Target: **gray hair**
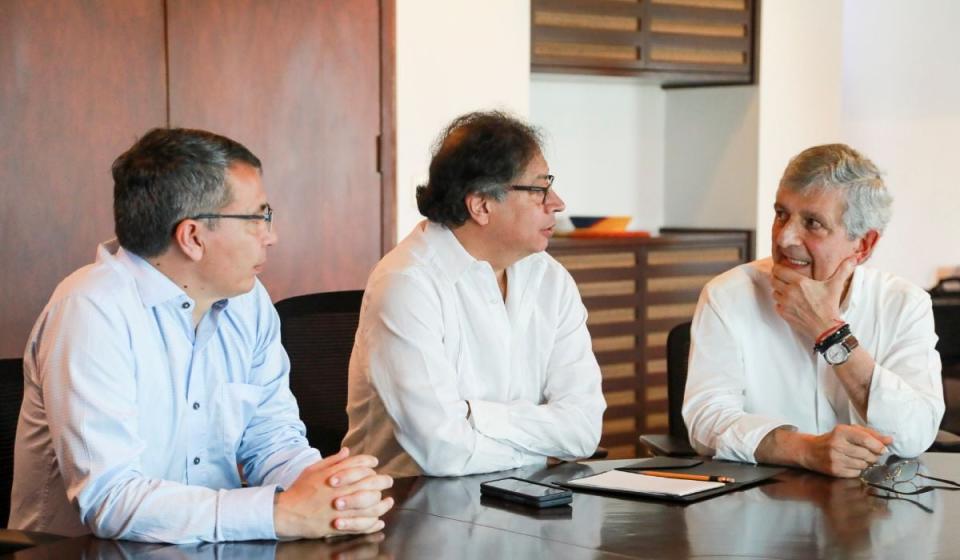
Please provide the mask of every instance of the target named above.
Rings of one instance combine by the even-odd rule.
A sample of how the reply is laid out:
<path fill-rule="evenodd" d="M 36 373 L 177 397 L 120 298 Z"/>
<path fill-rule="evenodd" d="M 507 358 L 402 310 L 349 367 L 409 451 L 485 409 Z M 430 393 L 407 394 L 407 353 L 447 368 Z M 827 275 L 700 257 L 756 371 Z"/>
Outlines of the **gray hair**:
<path fill-rule="evenodd" d="M 785 169 L 780 185 L 800 194 L 812 189 L 837 189 L 843 194 L 846 206 L 842 217 L 849 239 L 858 239 L 872 229 L 881 234 L 889 221 L 892 213 L 891 206 L 893 199 L 882 180 L 880 171 L 871 160 L 845 144 L 827 144 L 809 148 L 792 158 Z"/>

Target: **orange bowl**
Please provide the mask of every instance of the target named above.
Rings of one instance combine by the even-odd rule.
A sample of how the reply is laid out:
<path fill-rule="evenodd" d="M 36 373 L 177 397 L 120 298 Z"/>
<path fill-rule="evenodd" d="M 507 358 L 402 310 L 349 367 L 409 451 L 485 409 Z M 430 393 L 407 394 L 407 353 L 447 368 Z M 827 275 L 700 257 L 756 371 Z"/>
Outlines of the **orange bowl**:
<path fill-rule="evenodd" d="M 618 232 L 626 230 L 632 218 L 629 216 L 571 216 L 569 217 L 577 232 L 585 231 L 596 232 Z"/>

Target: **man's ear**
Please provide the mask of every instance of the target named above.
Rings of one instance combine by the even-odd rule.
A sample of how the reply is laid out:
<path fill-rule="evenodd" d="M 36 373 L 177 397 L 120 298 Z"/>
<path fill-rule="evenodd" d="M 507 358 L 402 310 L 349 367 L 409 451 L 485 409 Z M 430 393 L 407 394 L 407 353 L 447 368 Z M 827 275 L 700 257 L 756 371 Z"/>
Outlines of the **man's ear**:
<path fill-rule="evenodd" d="M 200 225 L 198 221 L 190 219 L 184 219 L 175 227 L 172 244 L 176 248 L 189 259 L 195 261 L 199 261 L 205 252 L 205 241 L 203 237 L 204 230 Z"/>
<path fill-rule="evenodd" d="M 857 264 L 862 264 L 869 259 L 881 235 L 875 230 L 869 230 L 858 242 L 856 254 L 858 258 Z"/>
<path fill-rule="evenodd" d="M 483 226 L 489 223 L 490 215 L 490 211 L 488 199 L 482 195 L 477 193 L 470 193 L 465 198 L 465 202 L 466 208 L 471 219 L 475 221 L 479 225 Z"/>

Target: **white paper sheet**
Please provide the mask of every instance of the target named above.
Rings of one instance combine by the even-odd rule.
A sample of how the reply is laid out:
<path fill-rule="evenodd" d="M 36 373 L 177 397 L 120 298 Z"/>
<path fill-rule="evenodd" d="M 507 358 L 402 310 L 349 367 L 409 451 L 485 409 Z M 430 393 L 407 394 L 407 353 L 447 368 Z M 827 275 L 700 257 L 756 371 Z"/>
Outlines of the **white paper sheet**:
<path fill-rule="evenodd" d="M 622 471 L 612 470 L 603 473 L 575 480 L 570 481 L 565 485 L 596 489 L 619 490 L 640 493 L 673 496 L 683 496 L 724 486 L 724 483 L 703 481 L 686 480 L 651 476 Z"/>

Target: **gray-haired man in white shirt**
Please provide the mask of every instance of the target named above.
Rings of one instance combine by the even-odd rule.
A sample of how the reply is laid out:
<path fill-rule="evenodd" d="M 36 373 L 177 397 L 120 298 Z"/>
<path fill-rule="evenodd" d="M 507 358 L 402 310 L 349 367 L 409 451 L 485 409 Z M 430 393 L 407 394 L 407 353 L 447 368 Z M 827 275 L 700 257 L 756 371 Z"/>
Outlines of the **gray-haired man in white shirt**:
<path fill-rule="evenodd" d="M 509 116 L 495 113 L 471 113 L 455 119 L 442 135 L 431 161 L 429 183 L 417 190 L 417 203 L 426 219 L 377 265 L 368 282 L 350 369 L 348 408 L 350 428 L 343 442 L 355 452 L 376 455 L 384 471 L 396 475 L 464 475 L 545 463 L 548 457 L 568 459 L 592 455 L 599 442 L 604 401 L 600 374 L 586 326 L 586 311 L 570 274 L 545 251 L 555 223 L 555 216 L 565 205 L 554 190 L 537 131 Z"/>
<path fill-rule="evenodd" d="M 861 266 L 870 256 L 890 216 L 891 198 L 873 162 L 842 143 L 806 149 L 789 162 L 777 191 L 772 230 L 773 257 L 740 266 L 711 281 L 702 292 L 693 323 L 691 358 L 683 411 L 693 445 L 698 451 L 726 459 L 798 466 L 840 477 L 853 477 L 887 453 L 911 457 L 920 454 L 933 442 L 944 410 L 940 371 L 930 298 L 923 290 L 891 275 Z"/>

